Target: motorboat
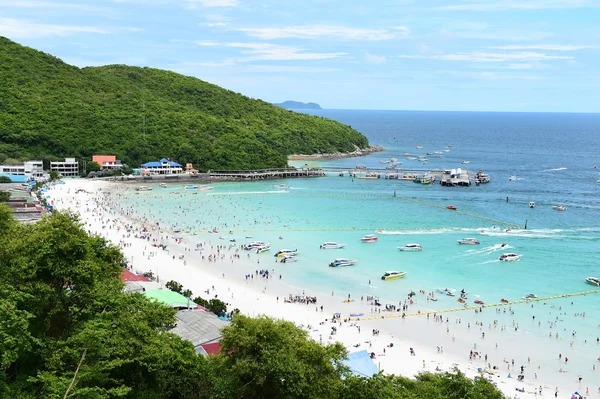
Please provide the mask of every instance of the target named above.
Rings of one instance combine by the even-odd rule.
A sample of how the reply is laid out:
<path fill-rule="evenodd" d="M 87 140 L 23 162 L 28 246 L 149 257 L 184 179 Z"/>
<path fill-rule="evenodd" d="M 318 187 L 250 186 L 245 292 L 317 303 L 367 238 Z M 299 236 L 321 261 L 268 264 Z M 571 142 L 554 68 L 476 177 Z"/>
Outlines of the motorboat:
<path fill-rule="evenodd" d="M 386 166 L 386 170 L 394 170 L 396 168 L 396 164 L 395 163 L 391 163 Z"/>
<path fill-rule="evenodd" d="M 475 238 L 463 238 L 465 239 L 457 240 L 458 244 L 467 245 L 477 245 L 481 243 Z"/>
<path fill-rule="evenodd" d="M 588 277 L 584 280 L 588 283 L 597 286 L 597 287 L 600 286 L 600 279 L 596 277 Z"/>
<path fill-rule="evenodd" d="M 556 205 L 552 207 L 554 210 L 561 211 L 565 211 L 568 209 L 565 206 L 561 205 Z"/>
<path fill-rule="evenodd" d="M 279 185 L 274 185 L 274 188 L 279 189 L 287 190 L 289 187 L 288 185 L 284 184 L 277 184 Z"/>
<path fill-rule="evenodd" d="M 256 241 L 252 242 L 245 247 L 246 250 L 255 250 L 260 247 L 270 246 L 271 244 L 266 242 L 260 241 Z"/>
<path fill-rule="evenodd" d="M 283 257 L 288 255 L 293 256 L 293 255 L 297 255 L 298 253 L 297 249 L 293 250 L 287 249 L 281 249 L 275 253 L 274 257 Z"/>
<path fill-rule="evenodd" d="M 507 299 L 503 298 L 499 301 L 504 304 L 508 304 L 509 302 Z"/>
<path fill-rule="evenodd" d="M 474 302 L 475 304 L 484 305 L 484 302 L 481 300 L 478 299 L 474 300 Z"/>
<path fill-rule="evenodd" d="M 329 267 L 344 267 L 354 265 L 357 261 L 344 258 L 338 258 L 329 264 Z"/>
<path fill-rule="evenodd" d="M 534 203 L 533 201 L 529 203 L 529 207 L 532 208 L 536 207 L 535 206 L 535 201 Z"/>
<path fill-rule="evenodd" d="M 380 160 L 379 162 L 382 164 L 387 164 L 391 162 L 388 160 Z"/>
<path fill-rule="evenodd" d="M 470 164 L 470 161 L 464 160 L 460 163 L 465 164 Z"/>
<path fill-rule="evenodd" d="M 500 261 L 519 261 L 522 255 L 513 253 L 503 253 L 499 258 Z"/>
<path fill-rule="evenodd" d="M 375 173 L 367 173 L 363 176 L 357 176 L 357 179 L 368 180 L 375 180 L 379 179 L 379 175 Z"/>
<path fill-rule="evenodd" d="M 159 186 L 163 188 L 167 188 L 167 184 L 165 183 L 160 183 Z"/>
<path fill-rule="evenodd" d="M 381 279 L 386 281 L 388 280 L 399 279 L 403 277 L 407 274 L 407 272 L 393 271 L 386 271 L 382 277 L 381 278 Z"/>
<path fill-rule="evenodd" d="M 359 169 L 367 169 L 367 166 L 363 164 L 359 164 L 354 168 Z"/>
<path fill-rule="evenodd" d="M 457 210 L 456 206 L 455 206 L 451 204 L 449 205 L 447 205 L 446 209 L 450 210 L 455 211 Z"/>
<path fill-rule="evenodd" d="M 338 249 L 343 248 L 347 245 L 334 242 L 324 242 L 321 246 L 320 244 L 320 249 Z"/>
<path fill-rule="evenodd" d="M 152 191 L 153 188 L 149 186 L 141 186 L 136 188 L 136 191 Z"/>
<path fill-rule="evenodd" d="M 211 186 L 206 185 L 205 185 L 198 186 L 197 190 L 211 190 L 214 188 Z"/>
<path fill-rule="evenodd" d="M 368 235 L 366 235 L 363 237 L 361 239 L 362 242 L 375 242 L 379 239 L 378 238 L 376 235 L 372 234 Z"/>
<path fill-rule="evenodd" d="M 528 295 L 522 297 L 522 299 L 527 300 L 536 299 L 538 298 L 536 294 L 532 293 L 531 293 L 527 294 Z"/>
<path fill-rule="evenodd" d="M 423 149 L 423 146 L 418 145 L 417 147 L 416 145 L 416 149 Z"/>
<path fill-rule="evenodd" d="M 465 303 L 466 301 L 465 299 L 461 297 L 462 298 L 458 298 L 457 301 L 461 303 Z"/>
<path fill-rule="evenodd" d="M 195 185 L 187 184 L 189 185 L 185 185 L 184 184 L 183 189 L 198 189 L 198 187 L 199 186 Z"/>
<path fill-rule="evenodd" d="M 281 257 L 279 261 L 281 263 L 289 263 L 298 261 L 298 257 L 294 255 L 286 255 L 282 257 Z"/>
<path fill-rule="evenodd" d="M 515 181 L 517 180 L 517 176 L 510 176 L 509 179 L 509 181 Z"/>
<path fill-rule="evenodd" d="M 270 250 L 270 246 L 266 246 L 260 246 L 256 248 L 256 254 L 266 252 Z"/>
<path fill-rule="evenodd" d="M 401 251 L 413 252 L 412 251 L 416 252 L 417 251 L 422 251 L 423 249 L 421 245 L 420 244 L 416 244 L 412 243 L 414 244 L 407 244 L 401 247 L 399 247 L 397 248 Z"/>

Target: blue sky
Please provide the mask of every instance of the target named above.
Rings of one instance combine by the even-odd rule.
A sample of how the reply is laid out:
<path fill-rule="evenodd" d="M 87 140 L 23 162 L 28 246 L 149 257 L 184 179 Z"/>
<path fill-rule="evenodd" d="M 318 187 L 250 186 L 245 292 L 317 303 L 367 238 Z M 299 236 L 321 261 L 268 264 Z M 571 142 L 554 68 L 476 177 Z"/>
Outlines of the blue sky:
<path fill-rule="evenodd" d="M 430 110 L 600 112 L 600 0 L 306 0 L 300 1 L 276 0 L 0 0 L 0 34 L 20 43 L 54 55 L 77 67 L 119 63 L 167 69 L 199 78 L 246 95 L 272 102 L 291 100 L 319 102 L 324 108 Z"/>

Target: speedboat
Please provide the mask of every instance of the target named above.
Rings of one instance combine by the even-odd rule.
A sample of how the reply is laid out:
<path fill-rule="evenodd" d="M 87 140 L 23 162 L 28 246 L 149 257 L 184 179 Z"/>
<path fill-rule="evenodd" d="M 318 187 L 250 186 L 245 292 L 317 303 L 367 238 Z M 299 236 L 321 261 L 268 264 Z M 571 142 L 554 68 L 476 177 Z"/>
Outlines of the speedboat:
<path fill-rule="evenodd" d="M 533 201 L 529 203 L 529 207 L 532 208 L 536 207 L 535 206 L 535 201 L 534 203 Z"/>
<path fill-rule="evenodd" d="M 202 185 L 197 187 L 198 190 L 211 190 L 214 188 L 211 186 L 206 185 Z"/>
<path fill-rule="evenodd" d="M 481 243 L 475 238 L 463 238 L 465 239 L 458 240 L 458 244 L 469 245 L 477 245 Z"/>
<path fill-rule="evenodd" d="M 399 247 L 397 248 L 401 251 L 421 251 L 424 249 L 418 244 L 406 244 L 405 246 Z"/>
<path fill-rule="evenodd" d="M 146 186 L 141 186 L 136 188 L 136 191 L 152 191 L 152 187 Z"/>
<path fill-rule="evenodd" d="M 475 302 L 473 303 L 477 304 L 484 305 L 484 302 L 478 299 L 473 301 Z"/>
<path fill-rule="evenodd" d="M 187 184 L 189 185 L 185 185 L 184 184 L 183 189 L 198 189 L 198 187 L 199 186 L 195 185 Z"/>
<path fill-rule="evenodd" d="M 527 300 L 533 299 L 537 299 L 538 298 L 536 294 L 532 293 L 531 293 L 527 294 L 528 295 L 522 297 L 522 299 Z"/>
<path fill-rule="evenodd" d="M 338 249 L 342 248 L 346 246 L 346 244 L 342 244 L 334 242 L 324 242 L 321 246 L 320 244 L 320 249 Z"/>
<path fill-rule="evenodd" d="M 508 304 L 509 302 L 507 299 L 503 298 L 499 301 L 504 304 Z"/>
<path fill-rule="evenodd" d="M 463 159 L 462 164 L 470 164 L 470 161 L 464 160 Z"/>
<path fill-rule="evenodd" d="M 362 242 L 375 242 L 379 239 L 378 238 L 376 235 L 372 234 L 368 235 L 366 235 L 363 237 L 361 239 Z"/>
<path fill-rule="evenodd" d="M 359 164 L 354 168 L 359 169 L 367 169 L 367 166 L 363 164 Z"/>
<path fill-rule="evenodd" d="M 423 146 L 418 145 L 417 147 L 416 145 L 416 149 L 423 149 Z"/>
<path fill-rule="evenodd" d="M 596 286 L 600 286 L 600 279 L 596 277 L 588 277 L 584 280 L 588 283 Z"/>
<path fill-rule="evenodd" d="M 354 265 L 357 261 L 344 258 L 338 258 L 329 264 L 329 267 L 342 267 Z"/>
<path fill-rule="evenodd" d="M 284 184 L 277 184 L 279 185 L 274 185 L 274 188 L 287 190 L 289 187 L 288 185 Z"/>
<path fill-rule="evenodd" d="M 255 250 L 260 247 L 269 246 L 270 248 L 270 243 L 265 242 L 261 241 L 255 241 L 253 242 L 252 242 L 245 247 L 246 250 Z"/>
<path fill-rule="evenodd" d="M 281 249 L 275 253 L 274 257 L 282 257 L 290 255 L 290 256 L 297 255 L 298 253 L 297 249 L 293 250 L 285 249 Z"/>
<path fill-rule="evenodd" d="M 556 205 L 552 207 L 554 210 L 561 211 L 565 211 L 568 209 L 565 206 L 561 205 Z"/>
<path fill-rule="evenodd" d="M 270 250 L 270 246 L 266 246 L 266 245 L 264 246 L 260 246 L 256 248 L 256 253 L 261 253 L 266 252 Z"/>
<path fill-rule="evenodd" d="M 503 253 L 499 258 L 500 261 L 519 261 L 522 255 L 513 253 Z"/>
<path fill-rule="evenodd" d="M 455 206 L 452 204 L 449 205 L 445 208 L 449 210 L 455 211 L 457 210 L 456 206 Z"/>
<path fill-rule="evenodd" d="M 165 183 L 160 183 L 159 186 L 163 188 L 166 188 L 167 186 L 167 184 Z"/>
<path fill-rule="evenodd" d="M 381 279 L 386 281 L 389 280 L 398 279 L 403 277 L 407 274 L 406 272 L 392 271 L 386 271 L 382 277 L 381 278 Z"/>
<path fill-rule="evenodd" d="M 288 254 L 280 258 L 280 263 L 288 263 L 295 262 L 299 259 L 298 258 L 297 256 Z"/>
<path fill-rule="evenodd" d="M 517 177 L 515 176 L 510 176 L 509 179 L 509 181 L 516 181 L 517 179 Z"/>

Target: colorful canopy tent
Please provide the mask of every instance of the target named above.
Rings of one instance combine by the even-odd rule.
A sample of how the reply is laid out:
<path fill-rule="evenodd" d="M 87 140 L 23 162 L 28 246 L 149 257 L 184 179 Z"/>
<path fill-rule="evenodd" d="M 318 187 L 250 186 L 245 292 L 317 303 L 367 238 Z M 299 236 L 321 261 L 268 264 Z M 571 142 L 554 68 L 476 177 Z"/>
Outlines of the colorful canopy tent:
<path fill-rule="evenodd" d="M 342 362 L 345 365 L 350 368 L 350 371 L 355 375 L 361 377 L 370 377 L 380 372 L 378 368 L 370 357 L 369 353 L 365 350 L 364 350 L 348 354 L 348 359 Z"/>

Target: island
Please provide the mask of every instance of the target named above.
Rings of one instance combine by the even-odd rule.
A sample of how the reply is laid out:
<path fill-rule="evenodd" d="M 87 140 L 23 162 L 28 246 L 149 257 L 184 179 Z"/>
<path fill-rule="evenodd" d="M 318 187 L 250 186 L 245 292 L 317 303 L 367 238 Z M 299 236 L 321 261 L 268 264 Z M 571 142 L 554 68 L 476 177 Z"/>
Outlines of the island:
<path fill-rule="evenodd" d="M 274 106 L 275 105 L 282 108 L 290 110 L 299 109 L 322 109 L 322 108 L 319 104 L 311 102 L 307 103 L 300 102 L 294 101 L 285 101 L 281 103 L 274 103 Z"/>

